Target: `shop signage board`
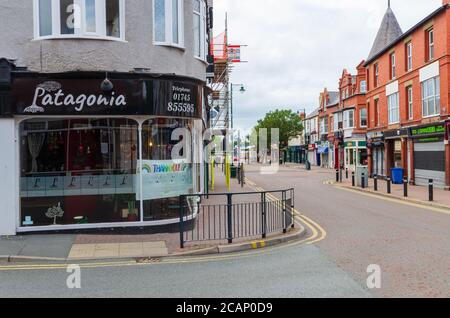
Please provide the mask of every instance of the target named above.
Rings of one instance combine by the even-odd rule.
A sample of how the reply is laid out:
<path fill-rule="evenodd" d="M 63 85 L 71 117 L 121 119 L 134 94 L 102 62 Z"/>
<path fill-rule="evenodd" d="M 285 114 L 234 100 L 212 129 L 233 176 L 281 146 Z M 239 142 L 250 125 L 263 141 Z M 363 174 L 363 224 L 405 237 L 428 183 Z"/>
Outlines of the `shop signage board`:
<path fill-rule="evenodd" d="M 362 141 L 356 142 L 357 141 L 353 141 L 351 142 L 346 142 L 345 145 L 346 148 L 355 148 L 357 147 L 362 148 L 366 147 L 367 143 L 366 141 Z"/>
<path fill-rule="evenodd" d="M 31 76 L 15 77 L 10 93 L 12 103 L 7 107 L 3 107 L 1 116 L 23 115 L 42 116 L 70 116 L 97 115 L 101 116 L 118 115 L 150 115 L 174 117 L 196 118 L 201 119 L 204 111 L 202 100 L 203 85 L 195 81 L 171 79 L 157 79 L 133 78 L 109 79 L 113 86 L 111 91 L 102 91 L 101 86 L 105 78 L 83 78 L 81 73 L 80 76 L 75 78 L 66 76 Z"/>
<path fill-rule="evenodd" d="M 408 135 L 408 130 L 409 129 L 403 128 L 399 129 L 387 131 L 383 132 L 385 140 L 386 139 L 395 139 L 405 137 L 409 136 Z"/>
<path fill-rule="evenodd" d="M 427 126 L 421 127 L 412 128 L 411 127 L 410 132 L 411 137 L 418 137 L 434 135 L 443 135 L 445 132 L 445 125 L 443 124 L 436 124 L 434 125 Z"/>
<path fill-rule="evenodd" d="M 149 200 L 175 197 L 182 195 L 189 194 L 192 189 L 193 184 L 192 173 L 192 165 L 182 161 L 176 161 L 168 160 L 164 161 L 146 160 L 142 160 L 142 175 L 143 182 L 142 197 L 141 199 L 140 182 L 140 177 L 135 177 L 137 200 Z M 141 164 L 139 160 L 138 163 L 139 168 Z"/>

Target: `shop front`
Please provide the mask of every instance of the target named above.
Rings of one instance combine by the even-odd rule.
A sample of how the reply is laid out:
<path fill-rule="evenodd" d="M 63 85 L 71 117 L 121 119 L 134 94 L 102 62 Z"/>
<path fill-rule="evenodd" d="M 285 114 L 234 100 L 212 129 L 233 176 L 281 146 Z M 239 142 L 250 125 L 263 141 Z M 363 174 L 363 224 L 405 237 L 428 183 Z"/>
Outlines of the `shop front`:
<path fill-rule="evenodd" d="M 57 74 L 26 73 L 13 73 L 8 102 L 3 104 L 0 122 L 0 130 L 13 129 L 17 141 L 9 139 L 10 134 L 0 136 L 17 160 L 8 164 L 17 168 L 14 172 L 16 183 L 15 208 L 6 213 L 14 213 L 15 232 L 25 232 L 139 226 L 161 226 L 178 222 L 179 195 L 201 192 L 203 187 L 202 148 L 202 134 L 206 126 L 205 117 L 206 111 L 203 82 L 186 78 L 170 77 L 155 78 L 126 74 L 73 73 Z"/>
<path fill-rule="evenodd" d="M 396 168 L 403 169 L 403 175 L 408 177 L 408 166 L 408 146 L 407 142 L 408 138 L 408 128 L 397 129 L 383 132 L 385 142 L 386 160 L 386 174 L 391 177 L 391 169 Z"/>
<path fill-rule="evenodd" d="M 437 123 L 431 125 L 414 127 L 409 130 L 409 135 L 413 142 L 413 172 L 415 185 L 428 185 L 429 180 L 432 179 L 436 187 L 446 188 L 446 145 L 445 141 L 446 123 Z M 447 170 L 448 168 L 448 161 L 447 163 Z"/>
<path fill-rule="evenodd" d="M 355 172 L 357 167 L 365 167 L 368 165 L 367 158 L 367 145 L 366 141 L 345 141 L 345 168 Z"/>
<path fill-rule="evenodd" d="M 328 168 L 329 166 L 329 143 L 327 142 L 322 142 L 319 146 L 318 144 L 318 148 L 317 152 L 320 157 L 320 160 L 319 160 L 321 167 Z"/>
<path fill-rule="evenodd" d="M 339 169 L 344 167 L 345 149 L 344 147 L 343 134 L 342 132 L 336 132 L 334 138 L 333 146 L 334 169 Z"/>
<path fill-rule="evenodd" d="M 309 144 L 308 147 L 308 153 L 307 157 L 308 161 L 311 165 L 318 165 L 317 158 L 319 157 L 320 159 L 320 154 L 318 157 L 317 152 L 317 148 L 316 144 Z"/>
<path fill-rule="evenodd" d="M 300 164 L 305 162 L 305 152 L 302 146 L 290 146 L 287 151 L 286 160 L 286 162 Z"/>
<path fill-rule="evenodd" d="M 384 134 L 381 132 L 371 132 L 367 134 L 367 145 L 369 162 L 369 172 L 373 178 L 374 175 L 378 176 L 382 176 L 386 177 L 385 160 L 385 149 Z"/>

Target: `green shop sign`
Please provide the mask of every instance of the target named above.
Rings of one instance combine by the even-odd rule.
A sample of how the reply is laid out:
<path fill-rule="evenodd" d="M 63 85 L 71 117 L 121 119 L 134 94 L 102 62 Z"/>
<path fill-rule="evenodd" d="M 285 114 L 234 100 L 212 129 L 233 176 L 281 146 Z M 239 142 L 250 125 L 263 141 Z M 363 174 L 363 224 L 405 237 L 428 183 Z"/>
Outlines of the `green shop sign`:
<path fill-rule="evenodd" d="M 346 142 L 345 145 L 346 148 L 354 148 L 358 147 L 359 148 L 363 148 L 367 146 L 367 142 L 365 141 L 360 141 L 358 142 Z"/>
<path fill-rule="evenodd" d="M 438 125 L 436 125 L 418 128 L 412 128 L 411 131 L 411 136 L 414 137 L 427 135 L 444 134 L 445 132 L 445 126 L 442 124 Z"/>

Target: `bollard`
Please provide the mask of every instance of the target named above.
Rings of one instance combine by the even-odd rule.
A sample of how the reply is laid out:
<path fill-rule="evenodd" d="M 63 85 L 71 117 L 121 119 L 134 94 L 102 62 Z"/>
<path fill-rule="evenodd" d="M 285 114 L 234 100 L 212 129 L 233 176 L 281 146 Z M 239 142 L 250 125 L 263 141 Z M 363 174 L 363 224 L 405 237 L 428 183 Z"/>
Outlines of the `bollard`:
<path fill-rule="evenodd" d="M 378 191 L 378 176 L 376 175 L 374 175 L 374 191 Z"/>
<path fill-rule="evenodd" d="M 408 197 L 408 180 L 405 178 L 403 181 L 404 192 L 404 196 L 405 198 Z"/>
<path fill-rule="evenodd" d="M 365 175 L 366 174 L 362 173 L 361 178 L 361 183 L 362 181 L 361 185 L 362 189 L 365 189 L 366 188 L 365 181 L 366 181 L 365 179 Z"/>
<path fill-rule="evenodd" d="M 341 167 L 339 170 L 339 182 L 342 183 L 343 179 L 343 172 Z"/>
<path fill-rule="evenodd" d="M 429 200 L 430 202 L 434 201 L 433 184 L 433 179 L 429 179 Z"/>
<path fill-rule="evenodd" d="M 348 181 L 349 175 L 348 171 L 349 173 L 348 168 L 344 169 L 346 170 L 346 178 Z"/>
<path fill-rule="evenodd" d="M 336 169 L 336 183 L 340 182 L 339 181 L 339 171 L 340 170 Z"/>
<path fill-rule="evenodd" d="M 387 193 L 390 194 L 391 194 L 391 177 L 387 177 Z"/>
<path fill-rule="evenodd" d="M 355 187 L 355 172 L 352 172 L 352 186 Z"/>

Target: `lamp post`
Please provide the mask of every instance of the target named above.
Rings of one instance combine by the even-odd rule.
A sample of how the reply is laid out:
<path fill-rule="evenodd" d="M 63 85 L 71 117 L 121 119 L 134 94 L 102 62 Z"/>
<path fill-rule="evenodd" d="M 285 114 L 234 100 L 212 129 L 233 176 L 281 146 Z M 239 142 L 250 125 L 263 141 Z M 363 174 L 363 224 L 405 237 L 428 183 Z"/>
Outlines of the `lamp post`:
<path fill-rule="evenodd" d="M 234 114 L 233 95 L 234 87 L 239 87 L 239 92 L 243 94 L 244 92 L 245 94 L 246 90 L 243 84 L 236 84 L 230 83 L 231 92 L 231 96 L 230 101 L 231 101 L 230 114 L 230 121 L 229 126 L 233 131 L 234 127 Z M 233 155 L 232 163 L 234 166 L 234 154 L 235 150 L 234 143 L 234 135 L 233 133 L 232 143 Z M 239 137 L 237 148 L 240 149 L 240 139 Z"/>

